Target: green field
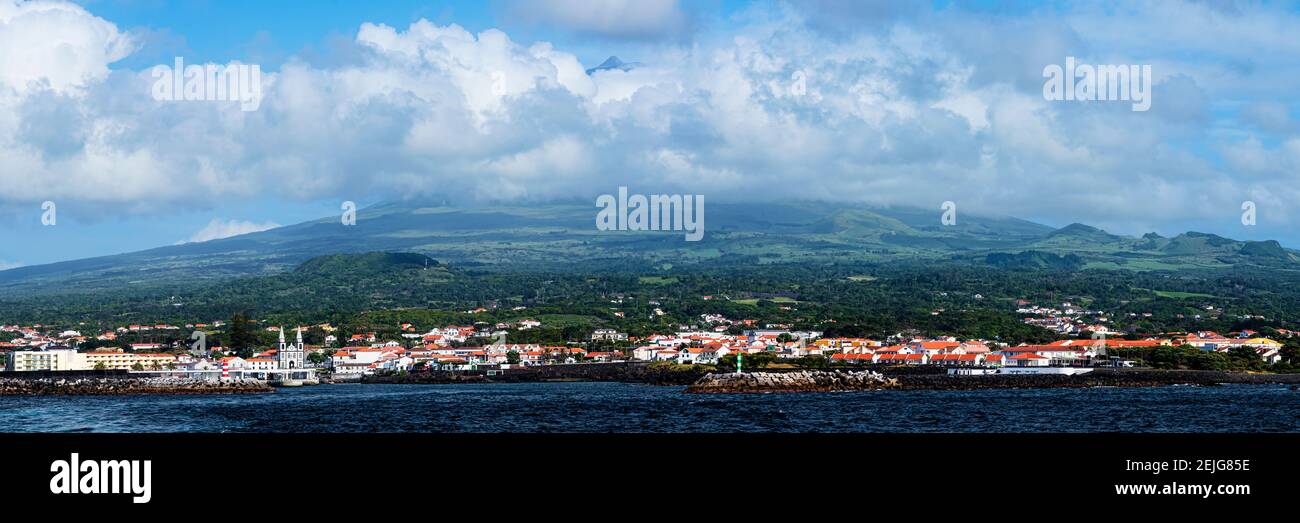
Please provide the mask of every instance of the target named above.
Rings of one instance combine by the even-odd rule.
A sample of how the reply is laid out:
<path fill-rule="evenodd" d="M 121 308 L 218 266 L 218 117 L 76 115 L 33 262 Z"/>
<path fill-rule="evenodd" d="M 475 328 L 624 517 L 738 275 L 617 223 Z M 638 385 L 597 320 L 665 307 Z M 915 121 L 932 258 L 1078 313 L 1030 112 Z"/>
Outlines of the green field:
<path fill-rule="evenodd" d="M 773 297 L 775 298 L 765 299 L 774 303 L 791 304 L 799 303 L 797 300 L 786 297 Z M 733 300 L 734 303 L 755 306 L 762 299 L 758 298 L 753 298 L 749 299 Z"/>
<path fill-rule="evenodd" d="M 1209 294 L 1189 292 L 1171 291 L 1165 291 L 1157 290 L 1153 292 L 1157 295 L 1162 297 L 1178 299 L 1195 298 L 1218 298 L 1216 296 Z"/>

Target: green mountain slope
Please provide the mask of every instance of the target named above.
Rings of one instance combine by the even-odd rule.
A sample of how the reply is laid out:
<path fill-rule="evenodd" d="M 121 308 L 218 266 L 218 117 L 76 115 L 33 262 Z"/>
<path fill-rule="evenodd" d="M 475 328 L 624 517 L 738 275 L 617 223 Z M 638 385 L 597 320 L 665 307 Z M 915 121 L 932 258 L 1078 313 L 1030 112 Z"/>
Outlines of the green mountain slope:
<path fill-rule="evenodd" d="M 1188 233 L 1169 239 L 1150 234 L 1141 238 L 1118 236 L 1081 224 L 1055 229 L 1023 220 L 962 215 L 955 226 L 941 226 L 939 210 L 897 208 L 875 209 L 820 203 L 742 204 L 708 203 L 703 241 L 685 242 L 685 231 L 644 232 L 598 231 L 595 225 L 596 208 L 589 204 L 555 204 L 524 206 L 463 208 L 425 206 L 417 202 L 393 202 L 360 210 L 356 225 L 346 226 L 332 217 L 231 238 L 9 270 L 0 272 L 0 291 L 12 293 L 107 290 L 283 273 L 310 259 L 329 254 L 379 252 L 419 253 L 456 266 L 498 270 L 653 271 L 672 266 L 743 266 L 755 264 L 888 262 L 918 260 L 953 260 L 1015 268 L 1027 266 L 1060 268 L 1091 267 L 1124 268 L 1135 270 L 1222 267 L 1243 264 L 1300 269 L 1300 257 L 1274 242 L 1243 242 L 1201 233 Z"/>

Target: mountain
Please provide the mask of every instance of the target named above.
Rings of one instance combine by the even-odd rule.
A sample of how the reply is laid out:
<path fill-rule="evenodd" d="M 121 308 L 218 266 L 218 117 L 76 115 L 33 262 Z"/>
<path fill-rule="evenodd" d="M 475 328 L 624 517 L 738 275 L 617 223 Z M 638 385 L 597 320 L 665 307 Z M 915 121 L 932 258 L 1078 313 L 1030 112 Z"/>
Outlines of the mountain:
<path fill-rule="evenodd" d="M 1083 260 L 1078 255 L 1070 254 L 1062 256 L 1050 253 L 1038 251 L 1024 251 L 1016 254 L 1004 253 L 992 253 L 985 256 L 985 261 L 990 265 L 1007 269 L 1042 269 L 1065 270 L 1075 270 L 1083 266 Z"/>
<path fill-rule="evenodd" d="M 754 264 L 809 263 L 868 263 L 922 261 L 985 264 L 1009 268 L 1176 270 L 1188 268 L 1219 268 L 1240 265 L 1300 268 L 1300 256 L 1274 242 L 1239 241 L 1193 231 L 1169 239 L 1150 234 L 1140 238 L 1115 235 L 1086 225 L 1074 224 L 1058 229 L 1014 218 L 964 215 L 951 227 L 940 224 L 940 211 L 909 208 L 872 208 L 815 202 L 748 204 L 708 203 L 705 214 L 704 238 L 698 242 L 685 241 L 685 231 L 599 231 L 595 225 L 597 208 L 589 204 L 558 204 L 485 207 L 437 207 L 410 201 L 381 204 L 358 211 L 356 225 L 346 226 L 336 216 L 219 240 L 162 247 L 144 251 L 0 271 L 0 293 L 39 293 L 65 290 L 88 291 L 171 285 L 177 283 L 285 273 L 310 259 L 333 254 L 378 252 L 423 254 L 453 266 L 495 271 L 655 271 L 684 266 L 742 267 Z M 425 263 L 424 258 L 398 257 L 375 263 Z"/>
<path fill-rule="evenodd" d="M 585 70 L 588 76 L 598 71 L 611 70 L 620 70 L 625 72 L 641 65 L 639 62 L 623 62 L 616 56 L 611 56 L 598 66 Z"/>
<path fill-rule="evenodd" d="M 423 255 L 412 253 L 366 253 L 352 255 L 338 254 L 328 255 L 310 259 L 295 268 L 293 272 L 300 274 L 324 274 L 328 275 L 344 273 L 377 273 L 386 271 L 437 268 L 442 267 L 437 261 Z"/>

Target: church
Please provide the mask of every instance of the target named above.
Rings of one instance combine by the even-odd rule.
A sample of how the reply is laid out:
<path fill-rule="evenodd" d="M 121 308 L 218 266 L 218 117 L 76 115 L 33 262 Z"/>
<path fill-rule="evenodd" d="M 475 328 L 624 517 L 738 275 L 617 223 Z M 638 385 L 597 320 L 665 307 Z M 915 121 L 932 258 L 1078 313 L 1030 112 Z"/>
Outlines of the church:
<path fill-rule="evenodd" d="M 306 359 L 301 326 L 296 329 L 297 333 L 295 343 L 291 345 L 286 344 L 283 326 L 280 330 L 279 341 L 279 345 L 277 353 L 277 368 L 282 369 L 295 369 L 305 367 Z"/>

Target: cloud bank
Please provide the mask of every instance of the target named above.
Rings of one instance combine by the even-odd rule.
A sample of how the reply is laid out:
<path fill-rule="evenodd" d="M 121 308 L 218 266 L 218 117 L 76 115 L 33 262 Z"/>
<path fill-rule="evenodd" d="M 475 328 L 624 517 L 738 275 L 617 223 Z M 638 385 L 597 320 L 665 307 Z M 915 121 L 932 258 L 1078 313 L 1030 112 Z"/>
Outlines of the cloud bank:
<path fill-rule="evenodd" d="M 65 3 L 0 1 L 0 201 L 1 208 L 58 200 L 61 212 L 164 213 L 168 205 L 215 206 L 224 199 L 273 194 L 304 200 L 421 197 L 494 203 L 592 197 L 624 184 L 637 192 L 705 194 L 711 200 L 815 199 L 933 208 L 950 199 L 966 210 L 1099 225 L 1120 232 L 1181 229 L 1192 223 L 1231 232 L 1244 199 L 1258 203 L 1261 225 L 1285 226 L 1300 218 L 1290 202 L 1299 201 L 1300 140 L 1292 95 L 1300 85 L 1298 15 L 1285 9 L 1253 4 L 1226 11 L 1204 3 L 1156 2 L 1110 9 L 1071 7 L 1016 14 L 851 4 L 761 3 L 735 16 L 724 29 L 685 43 L 665 42 L 650 56 L 623 57 L 643 66 L 586 74 L 576 55 L 546 42 L 520 43 L 498 29 L 475 33 L 422 20 L 403 28 L 363 23 L 352 43 L 359 58 L 328 68 L 294 60 L 264 75 L 264 101 L 255 113 L 224 103 L 154 101 L 150 72 L 111 68 L 134 49 L 132 37 L 82 8 Z M 1152 64 L 1152 110 L 1134 114 L 1126 104 L 1051 102 L 1043 100 L 1041 71 L 1068 56 L 1090 63 Z M 588 12 L 555 0 L 548 21 L 578 32 L 654 35 L 681 12 L 676 2 L 610 2 Z M 834 25 L 825 14 L 864 23 Z"/>

